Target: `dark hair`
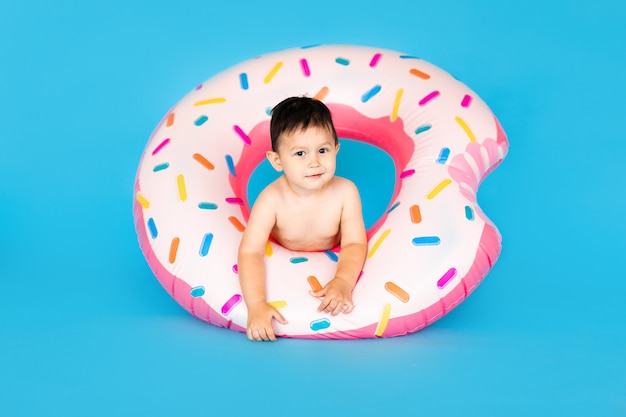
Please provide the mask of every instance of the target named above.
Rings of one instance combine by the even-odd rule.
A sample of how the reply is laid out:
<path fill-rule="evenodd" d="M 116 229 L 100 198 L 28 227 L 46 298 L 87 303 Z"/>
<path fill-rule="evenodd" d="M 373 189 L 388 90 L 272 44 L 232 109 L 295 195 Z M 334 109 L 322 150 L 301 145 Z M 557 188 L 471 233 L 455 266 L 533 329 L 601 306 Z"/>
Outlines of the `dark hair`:
<path fill-rule="evenodd" d="M 279 143 L 279 139 L 282 134 L 289 134 L 301 129 L 305 129 L 309 127 L 319 127 L 327 129 L 333 135 L 336 145 L 338 142 L 338 137 L 332 121 L 331 113 L 327 106 L 318 100 L 306 97 L 290 97 L 277 104 L 272 110 L 272 115 L 270 125 L 270 133 L 272 148 L 273 152 L 277 152 Z"/>

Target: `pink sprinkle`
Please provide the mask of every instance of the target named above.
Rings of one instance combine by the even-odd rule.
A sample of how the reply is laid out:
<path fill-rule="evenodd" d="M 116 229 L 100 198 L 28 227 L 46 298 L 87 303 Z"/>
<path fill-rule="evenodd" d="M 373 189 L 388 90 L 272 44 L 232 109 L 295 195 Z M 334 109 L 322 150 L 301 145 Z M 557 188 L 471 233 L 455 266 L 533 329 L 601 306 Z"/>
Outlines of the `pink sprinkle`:
<path fill-rule="evenodd" d="M 405 171 L 400 174 L 400 179 L 403 179 L 411 176 L 414 175 L 415 171 L 414 169 L 410 169 L 410 170 Z"/>
<path fill-rule="evenodd" d="M 438 96 L 440 95 L 439 91 L 434 91 L 432 92 L 423 98 L 419 101 L 419 105 L 422 106 Z"/>
<path fill-rule="evenodd" d="M 201 89 L 203 88 L 203 84 L 198 85 L 195 89 L 196 91 Z"/>
<path fill-rule="evenodd" d="M 236 274 L 238 274 L 238 264 L 234 264 L 232 268 L 233 272 Z"/>
<path fill-rule="evenodd" d="M 375 67 L 377 64 L 382 55 L 381 53 L 376 53 L 372 58 L 369 65 L 371 67 Z"/>
<path fill-rule="evenodd" d="M 170 138 L 167 138 L 162 142 L 153 150 L 152 154 L 153 156 L 156 154 L 165 146 L 170 142 Z"/>
<path fill-rule="evenodd" d="M 311 73 L 310 72 L 310 71 L 307 60 L 303 58 L 303 59 L 300 60 L 300 64 L 304 75 L 305 77 L 309 77 Z"/>
<path fill-rule="evenodd" d="M 243 131 L 238 125 L 234 125 L 233 128 L 234 131 L 238 134 L 245 144 L 247 146 L 249 146 L 251 144 L 251 140 L 250 139 Z"/>
<path fill-rule="evenodd" d="M 239 198 L 233 197 L 228 197 L 230 198 L 226 198 L 225 201 L 230 204 L 234 204 L 241 205 L 243 204 L 243 200 Z"/>
<path fill-rule="evenodd" d="M 437 282 L 437 286 L 441 289 L 445 287 L 456 275 L 458 271 L 454 268 L 450 268 Z"/>
<path fill-rule="evenodd" d="M 462 107 L 468 108 L 471 103 L 472 99 L 473 98 L 469 95 L 465 95 L 461 103 Z"/>
<path fill-rule="evenodd" d="M 230 311 L 240 303 L 243 297 L 239 294 L 235 294 L 222 306 L 221 311 L 223 315 L 226 315 L 230 313 Z"/>

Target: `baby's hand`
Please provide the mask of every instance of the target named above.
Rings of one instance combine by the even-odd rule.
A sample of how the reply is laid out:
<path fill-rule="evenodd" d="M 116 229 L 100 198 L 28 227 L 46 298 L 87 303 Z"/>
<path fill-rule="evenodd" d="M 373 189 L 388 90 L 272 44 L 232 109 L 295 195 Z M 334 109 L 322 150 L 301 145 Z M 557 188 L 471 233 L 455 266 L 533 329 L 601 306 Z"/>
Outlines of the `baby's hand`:
<path fill-rule="evenodd" d="M 272 319 L 275 319 L 282 324 L 286 324 L 287 322 L 281 314 L 274 308 L 265 302 L 259 302 L 248 307 L 248 317 L 246 333 L 249 340 L 254 341 L 275 341 L 276 339 L 272 325 Z"/>
<path fill-rule="evenodd" d="M 348 314 L 353 310 L 354 306 L 352 302 L 352 292 L 353 286 L 341 278 L 336 277 L 327 283 L 325 287 L 318 291 L 310 291 L 311 295 L 323 299 L 317 310 L 320 312 L 324 311 L 334 316 L 343 311 L 345 315 Z"/>

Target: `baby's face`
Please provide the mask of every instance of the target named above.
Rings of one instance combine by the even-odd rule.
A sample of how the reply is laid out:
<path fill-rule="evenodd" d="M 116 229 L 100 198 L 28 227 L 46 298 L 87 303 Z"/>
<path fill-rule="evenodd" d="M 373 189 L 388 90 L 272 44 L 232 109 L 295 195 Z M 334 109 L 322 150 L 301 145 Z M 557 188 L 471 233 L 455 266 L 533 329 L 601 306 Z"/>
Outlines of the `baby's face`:
<path fill-rule="evenodd" d="M 318 127 L 313 127 L 301 130 L 281 135 L 277 154 L 273 152 L 268 153 L 268 157 L 276 170 L 283 171 L 291 186 L 302 191 L 314 191 L 320 189 L 331 180 L 335 173 L 336 165 L 336 157 L 339 145 L 335 145 L 334 137 L 328 130 Z"/>

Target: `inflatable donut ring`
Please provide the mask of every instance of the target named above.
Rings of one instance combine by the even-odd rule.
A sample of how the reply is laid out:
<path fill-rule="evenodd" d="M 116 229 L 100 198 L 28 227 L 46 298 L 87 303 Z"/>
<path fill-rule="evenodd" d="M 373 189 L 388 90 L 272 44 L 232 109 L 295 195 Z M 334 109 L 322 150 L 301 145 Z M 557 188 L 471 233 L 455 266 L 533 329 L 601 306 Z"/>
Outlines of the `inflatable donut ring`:
<path fill-rule="evenodd" d="M 215 325 L 245 332 L 247 310 L 241 294 L 236 266 L 238 247 L 250 210 L 247 193 L 248 179 L 270 149 L 269 126 L 271 108 L 288 96 L 309 96 L 323 101 L 330 108 L 339 137 L 365 142 L 385 150 L 393 159 L 397 176 L 393 196 L 384 215 L 368 231 L 368 253 L 364 268 L 353 292 L 354 312 L 332 316 L 316 311 L 320 301 L 308 294 L 333 278 L 337 259 L 337 252 L 293 252 L 269 240 L 266 247 L 267 300 L 283 314 L 289 324 L 275 323 L 275 333 L 283 337 L 348 339 L 397 336 L 412 333 L 436 321 L 464 300 L 485 277 L 501 252 L 501 235 L 477 204 L 476 194 L 479 184 L 505 157 L 508 147 L 506 135 L 488 106 L 469 88 L 444 71 L 421 59 L 388 50 L 356 46 L 313 46 L 267 54 L 236 65 L 195 88 L 167 113 L 148 141 L 137 172 L 134 190 L 134 217 L 140 247 L 152 271 L 169 294 L 192 315 Z"/>

